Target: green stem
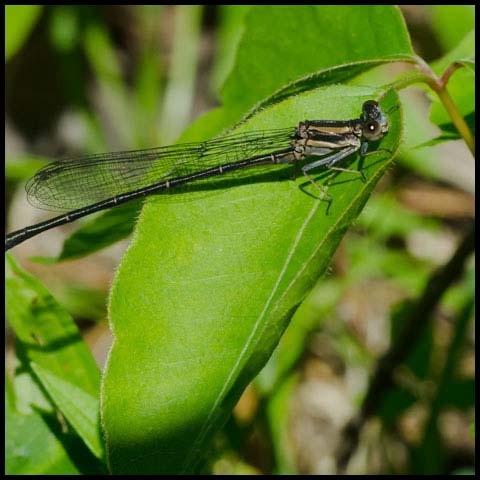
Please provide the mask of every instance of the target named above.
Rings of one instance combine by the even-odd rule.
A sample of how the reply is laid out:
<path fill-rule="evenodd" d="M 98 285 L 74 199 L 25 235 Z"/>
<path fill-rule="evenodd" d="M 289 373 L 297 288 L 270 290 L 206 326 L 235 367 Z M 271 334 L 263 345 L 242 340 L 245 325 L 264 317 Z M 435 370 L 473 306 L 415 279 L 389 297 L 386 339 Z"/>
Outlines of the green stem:
<path fill-rule="evenodd" d="M 443 89 L 444 86 L 445 87 L 448 81 L 452 75 L 456 70 L 465 66 L 465 65 L 460 62 L 453 62 L 453 63 L 449 65 L 445 71 L 442 74 L 439 81 Z"/>
<path fill-rule="evenodd" d="M 432 88 L 434 88 L 433 85 L 435 82 L 431 77 L 422 72 L 415 71 L 401 78 L 388 85 L 389 89 L 393 89 L 397 91 L 401 90 L 413 84 L 422 83 L 426 83 Z"/>
<path fill-rule="evenodd" d="M 442 88 L 436 91 L 445 108 L 449 114 L 453 122 L 459 133 L 464 140 L 471 152 L 474 157 L 475 155 L 475 144 L 473 136 L 470 130 L 463 117 L 458 110 L 457 107 L 450 96 L 446 88 Z"/>
<path fill-rule="evenodd" d="M 441 79 L 437 77 L 428 64 L 418 57 L 417 62 L 417 67 L 420 71 L 415 72 L 392 83 L 389 87 L 398 91 L 410 85 L 417 83 L 426 83 L 431 89 L 435 91 L 451 118 L 454 125 L 472 153 L 473 157 L 475 154 L 475 144 L 473 136 L 469 128 L 449 94 L 446 88 L 447 80 L 458 66 L 456 65 L 446 71 L 447 73 L 443 75 Z"/>

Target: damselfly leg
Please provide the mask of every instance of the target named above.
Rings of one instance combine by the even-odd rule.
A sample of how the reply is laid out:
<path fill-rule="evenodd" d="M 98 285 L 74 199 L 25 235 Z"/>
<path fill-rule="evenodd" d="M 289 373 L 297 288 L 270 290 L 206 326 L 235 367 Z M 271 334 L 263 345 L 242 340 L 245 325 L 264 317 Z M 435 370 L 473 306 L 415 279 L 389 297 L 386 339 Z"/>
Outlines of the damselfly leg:
<path fill-rule="evenodd" d="M 368 146 L 368 142 L 364 142 L 360 150 L 360 155 L 363 157 L 379 153 L 388 153 L 392 154 L 393 153 L 391 149 L 385 148 L 374 150 L 370 152 L 367 152 Z"/>
<path fill-rule="evenodd" d="M 315 181 L 308 172 L 318 167 L 323 166 L 332 169 L 337 169 L 337 167 L 333 167 L 334 164 L 358 150 L 358 147 L 354 146 L 353 147 L 347 148 L 339 152 L 329 156 L 320 159 L 314 162 L 308 164 L 302 167 L 302 172 L 307 178 L 321 193 L 320 200 L 326 199 L 328 202 L 327 215 L 332 201 L 331 197 L 324 188 Z M 347 171 L 349 169 L 344 169 Z"/>

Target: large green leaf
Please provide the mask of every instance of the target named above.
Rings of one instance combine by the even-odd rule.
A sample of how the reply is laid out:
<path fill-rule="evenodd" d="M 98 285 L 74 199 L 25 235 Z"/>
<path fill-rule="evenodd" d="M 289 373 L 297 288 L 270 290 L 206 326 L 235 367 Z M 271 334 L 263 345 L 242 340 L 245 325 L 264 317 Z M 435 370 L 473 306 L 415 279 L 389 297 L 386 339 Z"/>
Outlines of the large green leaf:
<path fill-rule="evenodd" d="M 321 322 L 331 314 L 339 300 L 344 289 L 344 284 L 337 279 L 328 278 L 317 283 L 309 296 L 295 312 L 278 345 L 272 354 L 268 362 L 255 379 L 255 387 L 261 396 L 267 397 L 275 391 L 296 366 L 304 354 L 308 343 L 311 339 L 311 334 L 314 329 L 321 328 Z"/>
<path fill-rule="evenodd" d="M 222 91 L 222 107 L 209 112 L 191 126 L 181 140 L 185 141 L 209 139 L 240 120 L 250 109 L 250 116 L 258 110 L 293 95 L 319 87 L 343 82 L 382 63 L 397 61 L 411 61 L 413 53 L 405 23 L 398 8 L 391 6 L 302 6 L 252 6 L 248 12 L 234 65 Z M 99 245 L 100 249 L 129 234 L 132 216 L 131 212 L 125 211 L 123 215 L 97 219 L 93 228 L 97 231 L 102 230 L 101 222 L 109 223 L 103 230 L 120 231 L 120 235 L 107 235 Z M 95 241 L 94 236 L 86 237 L 82 234 L 77 238 L 72 238 L 73 249 L 65 247 L 66 257 L 63 252 L 57 260 L 87 254 L 99 246 L 89 247 L 84 241 Z M 102 65 L 100 54 L 105 43 L 103 36 L 91 35 L 87 38 L 99 36 L 101 40 L 91 41 L 91 55 L 95 65 Z M 98 68 L 98 77 L 102 80 L 105 67 Z M 106 64 L 113 64 L 110 52 Z M 110 90 L 115 92 L 117 80 Z"/>
<path fill-rule="evenodd" d="M 193 471 L 213 434 L 224 422 L 244 388 L 263 366 L 276 346 L 293 313 L 326 268 L 345 231 L 358 215 L 377 181 L 389 166 L 391 155 L 384 153 L 367 157 L 363 160 L 366 183 L 353 173 L 343 172 L 334 178 L 329 188 L 333 201 L 328 216 L 325 202 L 320 201 L 316 189 L 302 177 L 292 181 L 290 165 L 268 177 L 250 179 L 249 183 L 208 195 L 188 196 L 182 203 L 180 193 L 176 203 L 153 199 L 143 209 L 132 245 L 123 260 L 113 286 L 110 304 L 111 325 L 115 338 L 103 382 L 103 425 L 106 435 L 110 469 L 115 473 L 167 473 Z M 295 96 L 263 110 L 243 124 L 236 132 L 287 127 L 305 118 L 348 119 L 358 117 L 363 101 L 377 96 L 381 91 L 365 87 L 331 86 Z M 401 128 L 400 113 L 398 109 L 390 114 L 391 129 L 380 145 L 394 151 L 398 148 Z M 398 97 L 391 91 L 382 102 L 386 111 L 398 104 Z M 318 178 L 321 183 L 326 180 L 324 171 Z M 350 167 L 359 167 L 357 158 Z"/>
<path fill-rule="evenodd" d="M 222 99 L 225 106 L 233 106 L 242 113 L 286 84 L 311 73 L 340 65 L 359 61 L 377 59 L 393 55 L 413 54 L 409 38 L 401 12 L 394 6 L 317 6 L 313 5 L 277 6 L 264 5 L 253 7 L 247 14 L 244 34 L 238 48 L 236 62 L 222 90 Z"/>

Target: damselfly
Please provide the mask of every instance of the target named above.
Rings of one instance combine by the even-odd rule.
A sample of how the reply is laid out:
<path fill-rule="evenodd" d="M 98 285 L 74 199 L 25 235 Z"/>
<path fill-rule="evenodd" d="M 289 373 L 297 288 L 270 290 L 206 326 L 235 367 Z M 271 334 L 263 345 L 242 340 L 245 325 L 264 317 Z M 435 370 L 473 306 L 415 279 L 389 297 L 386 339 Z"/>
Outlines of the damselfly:
<path fill-rule="evenodd" d="M 335 166 L 339 161 L 360 150 L 360 155 L 364 156 L 388 150 L 384 149 L 367 152 L 369 143 L 381 139 L 388 130 L 388 120 L 376 101 L 368 100 L 363 104 L 361 117 L 351 120 L 317 120 L 301 122 L 295 127 L 285 129 L 230 135 L 199 143 L 181 144 L 150 149 L 107 153 L 68 160 L 55 161 L 37 172 L 26 186 L 28 200 L 32 205 L 49 210 L 68 212 L 51 219 L 7 234 L 5 240 L 5 251 L 42 232 L 99 211 L 110 208 L 147 195 L 167 193 L 184 185 L 201 182 L 211 177 L 230 174 L 237 171 L 265 165 L 296 164 L 311 156 L 320 158 L 302 166 L 303 174 L 321 191 L 321 197 L 330 200 L 324 189 L 314 181 L 309 172 L 313 169 L 323 166 L 336 170 L 359 172 Z"/>

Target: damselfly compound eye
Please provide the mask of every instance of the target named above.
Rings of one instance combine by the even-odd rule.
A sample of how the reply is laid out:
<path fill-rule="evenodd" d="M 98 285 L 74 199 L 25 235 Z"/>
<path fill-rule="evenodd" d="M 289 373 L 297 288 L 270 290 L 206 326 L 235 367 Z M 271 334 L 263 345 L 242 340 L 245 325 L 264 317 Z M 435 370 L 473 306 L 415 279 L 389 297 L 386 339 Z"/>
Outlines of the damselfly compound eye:
<path fill-rule="evenodd" d="M 380 125 L 377 121 L 372 120 L 365 123 L 363 129 L 363 135 L 367 140 L 372 141 L 377 140 L 383 136 L 383 134 L 382 129 Z"/>

